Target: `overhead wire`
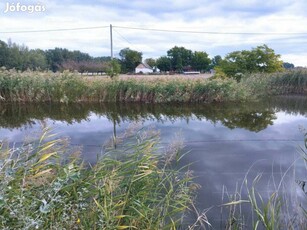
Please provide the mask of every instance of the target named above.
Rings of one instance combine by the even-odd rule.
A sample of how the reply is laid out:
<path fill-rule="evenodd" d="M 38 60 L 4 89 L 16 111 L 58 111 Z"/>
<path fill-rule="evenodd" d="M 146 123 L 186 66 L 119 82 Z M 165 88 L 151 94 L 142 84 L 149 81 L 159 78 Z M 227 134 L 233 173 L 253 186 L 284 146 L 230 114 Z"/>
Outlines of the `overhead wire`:
<path fill-rule="evenodd" d="M 86 30 L 101 29 L 110 27 L 108 26 L 97 26 L 95 27 L 85 27 L 67 28 L 50 29 L 36 30 L 28 30 L 10 31 L 0 31 L 0 34 L 8 34 L 25 33 L 36 33 L 53 32 L 67 31 L 82 30 Z"/>
<path fill-rule="evenodd" d="M 135 30 L 152 31 L 160 32 L 164 32 L 181 33 L 185 33 L 204 34 L 212 34 L 231 35 L 307 35 L 307 32 L 228 32 L 208 31 L 203 31 L 183 30 L 179 30 L 165 29 L 145 28 L 138 27 L 118 26 L 112 26 L 116 28 Z"/>
<path fill-rule="evenodd" d="M 208 31 L 203 31 L 187 30 L 165 29 L 148 28 L 140 27 L 119 26 L 113 25 L 113 29 L 115 28 L 124 29 L 135 30 L 152 31 L 159 32 L 180 33 L 185 33 L 202 34 L 233 35 L 289 35 L 307 35 L 307 32 L 230 32 Z M 36 33 L 64 31 L 81 30 L 87 30 L 96 29 L 107 28 L 110 26 L 97 26 L 93 27 L 87 27 L 65 28 L 52 29 L 32 30 L 27 30 L 5 31 L 0 31 L 0 33 L 4 34 L 15 33 Z M 125 39 L 129 44 L 129 41 L 124 38 L 122 39 Z"/>

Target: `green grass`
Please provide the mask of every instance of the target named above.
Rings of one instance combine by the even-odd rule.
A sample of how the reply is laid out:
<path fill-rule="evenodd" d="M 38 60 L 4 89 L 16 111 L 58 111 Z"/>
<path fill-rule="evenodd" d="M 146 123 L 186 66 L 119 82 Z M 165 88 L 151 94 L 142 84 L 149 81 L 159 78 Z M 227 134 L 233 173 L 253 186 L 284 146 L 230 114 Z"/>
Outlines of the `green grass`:
<path fill-rule="evenodd" d="M 177 162 L 180 157 L 178 148 L 172 148 L 173 151 L 164 154 L 163 150 L 157 148 L 158 138 L 155 134 L 145 131 L 139 132 L 126 138 L 131 140 L 118 149 L 113 149 L 101 157 L 95 165 L 89 166 L 84 164 L 70 149 L 66 142 L 51 135 L 45 127 L 40 140 L 20 147 L 8 148 L 2 142 L 0 152 L 0 229 L 175 229 L 180 227 L 183 215 L 192 204 L 196 186 L 192 182 L 190 172 L 185 173 L 180 169 L 175 169 Z"/>

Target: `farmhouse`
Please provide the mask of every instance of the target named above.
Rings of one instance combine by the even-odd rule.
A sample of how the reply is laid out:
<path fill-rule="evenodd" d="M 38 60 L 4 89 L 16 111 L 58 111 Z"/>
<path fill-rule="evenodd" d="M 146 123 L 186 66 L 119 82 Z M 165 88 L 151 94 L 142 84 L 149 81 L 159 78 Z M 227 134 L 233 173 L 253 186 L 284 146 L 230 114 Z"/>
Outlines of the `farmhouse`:
<path fill-rule="evenodd" d="M 145 63 L 142 63 L 138 65 L 135 69 L 135 73 L 145 73 L 143 74 L 149 73 L 153 73 L 153 68 L 149 66 L 149 65 Z"/>

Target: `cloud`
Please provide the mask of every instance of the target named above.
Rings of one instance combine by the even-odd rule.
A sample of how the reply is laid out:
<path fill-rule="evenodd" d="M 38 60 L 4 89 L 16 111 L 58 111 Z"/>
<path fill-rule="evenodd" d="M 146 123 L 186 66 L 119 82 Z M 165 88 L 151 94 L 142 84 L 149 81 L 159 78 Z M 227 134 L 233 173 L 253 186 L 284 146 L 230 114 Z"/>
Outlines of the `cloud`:
<path fill-rule="evenodd" d="M 226 33 L 239 32 L 285 33 L 306 32 L 304 25 L 307 19 L 307 2 L 303 1 L 270 0 L 260 3 L 254 0 L 250 1 L 236 0 L 231 2 L 226 0 L 208 1 L 198 0 L 192 1 L 178 0 L 174 1 L 168 0 L 163 1 L 119 0 L 81 1 L 63 0 L 49 1 L 40 1 L 46 8 L 46 12 L 37 14 L 17 13 L 3 14 L 4 1 L 0 3 L 0 10 L 1 32 L 20 30 L 34 30 L 102 26 L 114 25 L 116 31 L 113 31 L 115 52 L 127 47 L 143 52 L 144 57 L 157 57 L 166 54 L 166 51 L 176 45 L 183 46 L 190 49 L 206 51 L 211 57 L 218 54 L 223 55 L 235 50 L 249 49 L 258 45 L 267 44 L 284 57 L 292 57 L 291 60 L 296 60 L 294 64 L 307 66 L 305 35 L 264 35 L 198 34 L 163 32 L 127 29 L 115 27 L 117 26 L 147 28 L 170 30 L 183 30 L 221 32 Z M 16 34 L 0 33 L 0 39 L 5 41 L 9 38 L 18 43 L 23 43 L 32 48 L 40 48 L 45 49 L 57 47 L 63 47 L 76 50 L 77 49 L 95 56 L 109 55 L 109 49 L 110 45 L 108 28 L 100 29 L 43 33 Z"/>

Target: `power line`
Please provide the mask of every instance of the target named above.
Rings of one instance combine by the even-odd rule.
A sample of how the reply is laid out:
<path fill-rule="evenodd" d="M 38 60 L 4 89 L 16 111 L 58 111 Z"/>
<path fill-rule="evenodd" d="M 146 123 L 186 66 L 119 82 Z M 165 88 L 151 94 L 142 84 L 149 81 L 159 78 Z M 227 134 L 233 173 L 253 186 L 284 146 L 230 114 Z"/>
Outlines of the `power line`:
<path fill-rule="evenodd" d="M 163 29 L 145 28 L 139 27 L 117 26 L 113 26 L 113 29 L 116 28 L 134 30 L 152 31 L 157 32 L 179 33 L 183 33 L 202 34 L 207 34 L 228 35 L 289 35 L 307 35 L 307 32 L 228 32 L 208 31 L 204 31 L 182 30 Z M 88 27 L 66 28 L 53 29 L 37 30 L 30 30 L 4 31 L 0 31 L 0 33 L 4 34 L 23 33 L 38 33 L 51 32 L 64 31 L 85 30 L 108 28 L 110 26 L 97 26 L 95 27 Z M 119 34 L 123 39 L 130 43 L 130 42 L 121 35 Z"/>
<path fill-rule="evenodd" d="M 50 32 L 67 31 L 81 30 L 85 30 L 100 29 L 110 27 L 108 26 L 99 26 L 95 27 L 86 27 L 68 28 L 53 29 L 39 30 L 29 30 L 11 31 L 0 31 L 0 35 L 2 32 L 2 34 L 25 33 L 39 33 Z"/>
<path fill-rule="evenodd" d="M 281 32 L 282 33 L 277 32 L 273 33 L 275 32 L 227 32 L 207 31 L 200 31 L 184 30 L 180 30 L 162 29 L 144 28 L 136 27 L 116 26 L 112 26 L 114 27 L 124 29 L 137 30 L 150 31 L 161 32 L 180 33 L 184 33 L 203 34 L 211 34 L 230 35 L 307 35 L 307 32 L 296 32 L 292 33 L 288 32 L 289 33 Z"/>
<path fill-rule="evenodd" d="M 133 44 L 127 39 L 118 32 L 118 31 L 113 28 L 113 29 L 120 37 L 120 38 L 129 44 L 135 49 L 138 50 L 136 46 Z"/>
<path fill-rule="evenodd" d="M 133 46 L 133 44 L 127 39 L 120 34 L 117 30 L 113 29 L 122 39 L 128 43 Z"/>

